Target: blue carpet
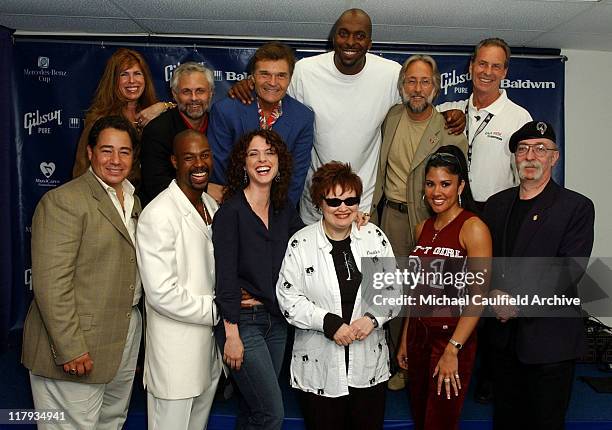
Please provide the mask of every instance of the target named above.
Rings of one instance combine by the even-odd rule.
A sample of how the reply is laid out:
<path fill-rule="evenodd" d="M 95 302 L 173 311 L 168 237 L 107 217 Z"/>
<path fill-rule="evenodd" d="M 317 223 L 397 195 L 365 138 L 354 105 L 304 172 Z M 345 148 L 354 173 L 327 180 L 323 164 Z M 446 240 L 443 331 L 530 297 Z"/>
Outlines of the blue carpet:
<path fill-rule="evenodd" d="M 583 376 L 612 376 L 596 369 L 595 365 L 579 364 L 576 369 L 576 376 L 570 406 L 567 417 L 567 430 L 612 430 L 612 394 L 598 394 L 578 377 Z M 27 370 L 19 364 L 19 350 L 11 350 L 0 355 L 0 409 L 27 409 L 33 407 Z M 406 430 L 413 429 L 406 391 L 397 392 L 387 391 L 386 414 L 385 429 Z M 463 409 L 461 425 L 461 430 L 491 430 L 491 407 L 475 403 L 470 392 Z M 124 428 L 128 430 L 140 430 L 146 428 L 146 402 L 141 380 L 135 382 L 128 419 Z M 224 401 L 215 401 L 208 428 L 210 430 L 225 430 L 233 428 L 236 403 L 234 399 Z M 283 429 L 298 430 L 304 429 L 295 391 L 288 386 L 286 376 L 281 380 L 285 405 L 286 418 Z M 22 425 L 19 429 L 34 429 L 34 426 Z M 15 428 L 15 426 L 0 425 L 0 428 Z"/>

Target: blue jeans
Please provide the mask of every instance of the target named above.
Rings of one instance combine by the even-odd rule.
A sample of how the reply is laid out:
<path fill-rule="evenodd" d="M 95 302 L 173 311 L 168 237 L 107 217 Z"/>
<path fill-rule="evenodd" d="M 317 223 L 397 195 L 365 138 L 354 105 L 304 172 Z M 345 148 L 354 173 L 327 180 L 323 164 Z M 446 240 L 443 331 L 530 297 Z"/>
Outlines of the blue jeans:
<path fill-rule="evenodd" d="M 240 391 L 239 406 L 239 411 L 236 423 L 236 429 L 246 430 L 257 429 L 264 429 L 268 430 L 281 429 L 284 417 L 284 409 L 282 395 L 278 381 L 283 359 L 287 332 L 287 326 L 285 320 L 281 317 L 272 315 L 262 306 L 256 306 L 250 309 L 242 309 L 240 315 L 239 332 L 244 348 L 244 358 L 240 370 L 229 370 Z M 225 332 L 223 324 L 219 324 L 215 332 L 218 345 L 223 350 L 225 342 Z"/>

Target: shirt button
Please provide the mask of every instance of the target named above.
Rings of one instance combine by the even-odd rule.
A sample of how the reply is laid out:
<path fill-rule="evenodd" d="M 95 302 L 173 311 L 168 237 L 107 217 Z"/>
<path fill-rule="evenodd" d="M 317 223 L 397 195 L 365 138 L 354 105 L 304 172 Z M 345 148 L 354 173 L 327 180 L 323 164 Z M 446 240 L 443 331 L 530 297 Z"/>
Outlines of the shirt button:
<path fill-rule="evenodd" d="M 448 325 L 444 325 L 441 327 L 445 330 L 448 329 Z"/>
<path fill-rule="evenodd" d="M 133 284 L 129 286 L 130 291 L 131 290 L 135 290 L 133 289 L 135 288 Z"/>
<path fill-rule="evenodd" d="M 135 260 L 134 257 L 131 257 L 130 260 L 131 263 L 134 263 Z"/>
<path fill-rule="evenodd" d="M 131 312 L 128 312 L 127 314 L 126 312 L 126 316 L 128 319 L 131 318 Z"/>

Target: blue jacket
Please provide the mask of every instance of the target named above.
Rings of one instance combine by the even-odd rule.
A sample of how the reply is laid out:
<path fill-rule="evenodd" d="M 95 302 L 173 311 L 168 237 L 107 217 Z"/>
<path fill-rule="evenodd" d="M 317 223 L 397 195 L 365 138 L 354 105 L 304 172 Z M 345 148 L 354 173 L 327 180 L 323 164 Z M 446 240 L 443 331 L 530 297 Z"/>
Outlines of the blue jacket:
<path fill-rule="evenodd" d="M 226 185 L 225 172 L 227 168 L 231 151 L 234 145 L 242 135 L 259 128 L 259 119 L 256 102 L 246 105 L 239 101 L 230 98 L 226 98 L 215 103 L 212 107 L 210 113 L 210 120 L 207 134 L 210 146 L 213 152 L 214 164 L 211 182 Z M 282 99 L 282 114 L 272 128 L 282 137 L 293 157 L 293 176 L 289 190 L 289 199 L 295 206 L 299 202 L 304 185 L 306 176 L 311 160 L 311 151 L 313 144 L 313 127 L 314 115 L 311 110 L 288 95 Z"/>

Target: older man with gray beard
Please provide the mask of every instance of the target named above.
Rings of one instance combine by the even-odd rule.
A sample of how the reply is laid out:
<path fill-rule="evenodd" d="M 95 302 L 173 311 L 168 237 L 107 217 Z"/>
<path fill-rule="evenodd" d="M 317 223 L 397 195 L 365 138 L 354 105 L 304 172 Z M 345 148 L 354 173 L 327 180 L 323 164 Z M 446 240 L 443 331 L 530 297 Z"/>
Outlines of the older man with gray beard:
<path fill-rule="evenodd" d="M 213 71 L 198 63 L 188 62 L 177 67 L 173 73 L 170 83 L 173 96 L 177 104 L 177 108 L 169 110 L 153 120 L 144 128 L 141 139 L 141 154 L 142 182 L 140 192 L 143 207 L 162 191 L 166 189 L 175 176 L 175 170 L 170 160 L 172 153 L 172 143 L 175 136 L 183 130 L 192 129 L 206 135 L 208 126 L 208 112 L 214 93 L 214 78 Z"/>
<path fill-rule="evenodd" d="M 388 113 L 382 126 L 383 138 L 371 210 L 372 221 L 380 225 L 387 235 L 396 256 L 408 256 L 415 245 L 415 227 L 429 216 L 427 205 L 422 199 L 424 178 L 424 170 L 428 157 L 440 147 L 446 145 L 456 145 L 465 153 L 467 149 L 467 141 L 464 135 L 449 135 L 445 129 L 444 117 L 431 105 L 438 94 L 440 87 L 440 73 L 434 59 L 426 55 L 413 55 L 405 61 L 400 71 L 397 86 L 404 103 L 393 106 Z M 391 323 L 391 339 L 396 345 L 401 325 L 400 319 Z M 390 389 L 402 389 L 405 384 L 399 373 L 391 379 L 389 385 Z M 383 213 L 379 222 L 379 212 Z"/>
<path fill-rule="evenodd" d="M 491 283 L 491 295 L 497 297 L 559 297 L 563 294 L 574 297 L 594 241 L 594 206 L 589 198 L 554 183 L 552 171 L 560 156 L 552 126 L 544 121 L 530 121 L 511 136 L 508 150 L 514 154 L 521 185 L 495 194 L 486 203 L 484 217 L 491 231 L 494 257 L 509 257 L 496 265 Z M 494 318 L 486 318 L 484 334 L 492 351 L 494 404 L 493 428 L 497 430 L 531 428 L 552 430 L 563 429 L 574 376 L 575 359 L 584 352 L 584 326 L 579 306 L 525 307 L 519 309 L 514 306 L 494 306 Z"/>

